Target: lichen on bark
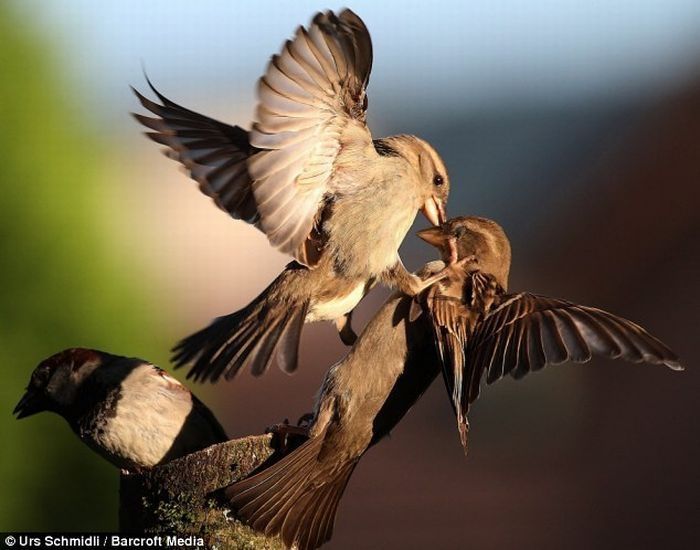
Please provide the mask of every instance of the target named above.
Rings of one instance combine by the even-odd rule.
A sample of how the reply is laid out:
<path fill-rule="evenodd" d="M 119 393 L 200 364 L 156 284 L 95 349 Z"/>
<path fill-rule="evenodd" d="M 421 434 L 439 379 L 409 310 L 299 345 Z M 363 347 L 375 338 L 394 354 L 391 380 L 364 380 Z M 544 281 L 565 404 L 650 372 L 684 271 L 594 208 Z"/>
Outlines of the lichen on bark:
<path fill-rule="evenodd" d="M 122 473 L 120 484 L 119 525 L 122 532 L 202 537 L 206 548 L 283 550 L 285 546 L 278 538 L 267 537 L 254 531 L 237 520 L 220 497 L 220 490 L 241 479 L 273 457 L 275 452 L 270 435 L 260 435 L 224 442 L 140 473 Z"/>

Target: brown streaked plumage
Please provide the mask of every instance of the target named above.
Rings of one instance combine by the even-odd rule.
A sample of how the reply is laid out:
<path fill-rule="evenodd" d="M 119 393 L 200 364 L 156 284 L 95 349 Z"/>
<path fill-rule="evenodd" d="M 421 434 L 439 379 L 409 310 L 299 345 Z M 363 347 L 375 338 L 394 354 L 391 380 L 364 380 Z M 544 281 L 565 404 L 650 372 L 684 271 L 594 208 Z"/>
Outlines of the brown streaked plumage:
<path fill-rule="evenodd" d="M 156 366 L 140 359 L 117 356 L 102 351 L 80 348 L 71 348 L 56 354 L 41 362 L 33 372 L 26 392 L 14 410 L 18 420 L 43 411 L 52 411 L 63 417 L 84 443 L 117 467 L 129 470 L 137 470 L 154 466 L 202 449 L 228 439 L 223 429 L 209 409 L 178 381 Z"/>
<path fill-rule="evenodd" d="M 257 530 L 272 535 L 279 535 L 288 546 L 304 550 L 316 548 L 331 538 L 338 504 L 356 464 L 367 450 L 390 432 L 439 374 L 439 364 L 431 338 L 431 329 L 424 315 L 412 322 L 409 317 L 412 298 L 397 293 L 389 299 L 369 323 L 347 356 L 328 371 L 319 394 L 309 429 L 309 440 L 279 462 L 257 474 L 228 488 L 225 492 L 237 516 Z M 421 275 L 426 280 L 445 267 L 441 261 L 426 265 Z"/>
<path fill-rule="evenodd" d="M 280 535 L 288 546 L 296 545 L 300 550 L 315 549 L 331 538 L 338 503 L 353 471 L 364 452 L 390 432 L 433 381 L 441 367 L 456 411 L 463 419 L 461 427 L 465 445 L 468 405 L 478 396 L 479 382 L 486 371 L 489 384 L 507 373 L 517 377 L 550 363 L 585 360 L 595 354 L 666 364 L 672 368 L 681 368 L 674 354 L 660 342 L 634 324 L 599 310 L 528 294 L 506 294 L 510 261 L 510 244 L 499 225 L 483 218 L 457 218 L 438 228 L 423 231 L 419 235 L 441 249 L 444 261 L 426 265 L 421 276 L 427 280 L 444 271 L 445 262 L 451 262 L 446 279 L 420 294 L 421 304 L 431 315 L 411 316 L 413 299 L 399 294 L 390 298 L 370 322 L 346 357 L 330 369 L 324 379 L 309 428 L 309 440 L 276 464 L 228 488 L 225 493 L 238 517 L 260 532 Z M 576 317 L 578 324 L 567 322 Z"/>
<path fill-rule="evenodd" d="M 441 227 L 421 231 L 418 236 L 441 249 L 444 258 L 455 252 L 463 265 L 450 267 L 448 276 L 425 291 L 420 298 L 431 319 L 438 351 L 442 362 L 444 379 L 456 412 L 461 440 L 466 453 L 469 405 L 479 396 L 481 380 L 486 372 L 487 383 L 492 383 L 507 374 L 519 378 L 548 364 L 558 364 L 567 361 L 582 363 L 596 355 L 655 364 L 663 364 L 674 370 L 682 369 L 677 357 L 668 347 L 637 324 L 599 309 L 527 293 L 506 294 L 511 257 L 510 244 L 502 228 L 491 220 L 475 217 L 460 217 L 448 221 Z"/>
<path fill-rule="evenodd" d="M 350 344 L 356 338 L 349 323 L 352 310 L 377 280 L 409 294 L 416 294 L 426 285 L 405 269 L 397 252 L 419 209 L 434 225 L 443 221 L 450 180 L 441 158 L 430 145 L 416 136 L 402 135 L 374 140 L 366 125 L 367 87 L 372 63 L 371 37 L 360 17 L 347 9 L 337 15 L 330 11 L 316 15 L 307 29 L 299 26 L 296 33 L 271 60 L 259 84 L 256 120 L 250 131 L 205 117 L 174 103 L 155 90 L 161 105 L 137 93 L 140 103 L 157 117 L 134 116 L 150 130 L 147 135 L 168 148 L 167 155 L 181 162 L 207 195 L 235 218 L 245 220 L 262 230 L 273 246 L 294 256 L 296 261 L 259 297 L 245 309 L 223 317 L 177 344 L 174 360 L 178 365 L 193 364 L 191 376 L 215 381 L 222 373 L 230 377 L 247 364 L 258 374 L 265 371 L 276 354 L 287 372 L 296 369 L 295 351 L 303 322 L 334 320 L 344 342 Z M 263 330 L 254 328 L 255 324 L 270 327 Z"/>

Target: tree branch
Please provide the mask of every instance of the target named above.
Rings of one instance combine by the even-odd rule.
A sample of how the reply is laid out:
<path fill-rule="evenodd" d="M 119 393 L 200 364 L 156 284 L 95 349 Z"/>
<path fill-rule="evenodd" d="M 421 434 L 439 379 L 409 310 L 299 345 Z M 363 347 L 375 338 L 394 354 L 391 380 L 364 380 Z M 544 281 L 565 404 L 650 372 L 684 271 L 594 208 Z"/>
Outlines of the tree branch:
<path fill-rule="evenodd" d="M 123 473 L 120 480 L 119 527 L 122 532 L 202 537 L 206 547 L 283 550 L 286 546 L 277 538 L 265 537 L 239 522 L 217 495 L 218 491 L 247 475 L 270 459 L 274 453 L 271 434 L 247 437 L 219 444 L 140 473 Z"/>

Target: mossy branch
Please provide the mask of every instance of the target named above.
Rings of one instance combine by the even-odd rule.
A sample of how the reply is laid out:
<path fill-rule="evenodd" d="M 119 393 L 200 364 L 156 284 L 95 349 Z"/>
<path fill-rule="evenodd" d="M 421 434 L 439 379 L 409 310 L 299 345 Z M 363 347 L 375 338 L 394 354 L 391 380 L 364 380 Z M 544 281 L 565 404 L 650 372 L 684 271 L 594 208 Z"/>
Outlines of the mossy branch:
<path fill-rule="evenodd" d="M 142 473 L 125 473 L 121 476 L 120 489 L 119 525 L 122 532 L 202 537 L 207 548 L 238 549 L 260 549 L 281 550 L 286 548 L 279 539 L 266 537 L 252 530 L 235 519 L 218 494 L 221 489 L 244 477 L 271 458 L 274 453 L 271 435 L 247 437 L 222 443 L 154 468 Z"/>

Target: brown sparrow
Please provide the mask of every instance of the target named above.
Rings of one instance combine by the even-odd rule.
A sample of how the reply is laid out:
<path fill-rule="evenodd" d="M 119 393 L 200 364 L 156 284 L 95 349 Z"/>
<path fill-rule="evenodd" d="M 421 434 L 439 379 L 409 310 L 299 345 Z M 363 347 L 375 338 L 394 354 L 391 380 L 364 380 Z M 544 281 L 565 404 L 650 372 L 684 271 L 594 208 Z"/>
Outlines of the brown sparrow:
<path fill-rule="evenodd" d="M 485 372 L 490 383 L 509 373 L 518 378 L 549 363 L 584 362 L 597 355 L 666 365 L 676 370 L 681 368 L 675 355 L 662 343 L 635 324 L 600 310 L 528 294 L 505 294 L 511 255 L 506 236 L 496 223 L 480 218 L 458 218 L 441 227 L 419 233 L 425 240 L 441 248 L 445 261 L 452 261 L 447 278 L 429 288 L 419 299 L 429 314 L 411 315 L 413 299 L 399 294 L 392 296 L 372 319 L 346 357 L 330 369 L 325 378 L 307 431 L 309 439 L 274 465 L 227 488 L 225 494 L 238 517 L 260 532 L 280 535 L 286 544 L 303 550 L 316 548 L 331 538 L 337 506 L 355 466 L 366 451 L 388 434 L 429 386 L 442 368 L 458 417 L 465 444 L 467 404 L 477 398 L 480 380 Z M 444 271 L 445 262 L 428 263 L 421 274 L 425 281 Z"/>
<path fill-rule="evenodd" d="M 579 363 L 587 362 L 594 356 L 603 356 L 631 361 L 665 365 L 673 370 L 683 370 L 677 357 L 668 347 L 637 324 L 602 310 L 529 293 L 507 294 L 508 278 L 511 261 L 510 243 L 503 229 L 494 221 L 478 217 L 459 217 L 450 220 L 441 227 L 420 231 L 418 235 L 441 250 L 444 261 L 455 256 L 460 260 L 447 269 L 450 274 L 424 292 L 420 298 L 432 321 L 437 347 L 442 363 L 444 379 L 457 415 L 460 437 L 466 453 L 469 405 L 478 397 L 481 380 L 485 373 L 488 384 L 508 374 L 517 379 L 548 364 L 558 364 L 569 361 Z"/>
<path fill-rule="evenodd" d="M 150 131 L 146 135 L 167 147 L 167 154 L 183 164 L 205 193 L 233 217 L 253 224 L 265 233 L 272 245 L 296 258 L 266 290 L 245 309 L 216 319 L 209 326 L 179 342 L 173 359 L 177 365 L 193 364 L 190 376 L 214 381 L 224 374 L 228 379 L 248 364 L 255 375 L 265 371 L 276 354 L 280 357 L 280 366 L 289 373 L 296 369 L 300 333 L 305 322 L 334 320 L 344 342 L 350 345 L 356 337 L 349 323 L 352 310 L 377 280 L 413 296 L 428 284 L 405 270 L 397 252 L 419 209 L 434 225 L 444 221 L 449 179 L 444 163 L 436 151 L 422 139 L 407 134 L 374 140 L 366 125 L 367 87 L 372 63 L 372 42 L 362 19 L 348 9 L 337 15 L 330 11 L 316 15 L 307 29 L 299 26 L 293 39 L 286 42 L 279 54 L 273 56 L 259 85 L 257 115 L 250 131 L 213 120 L 173 103 L 153 88 L 161 103 L 153 102 L 135 91 L 140 101 L 157 118 L 135 115 Z"/>

